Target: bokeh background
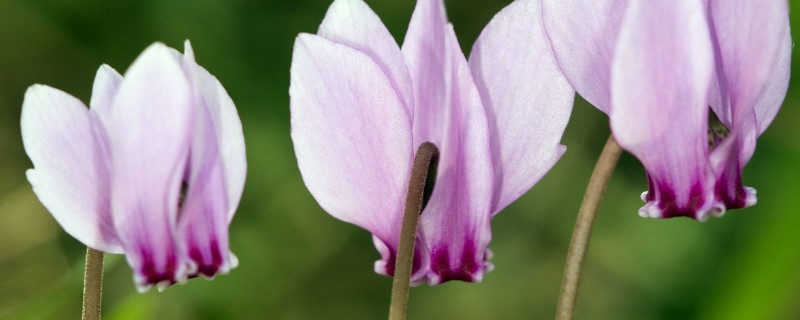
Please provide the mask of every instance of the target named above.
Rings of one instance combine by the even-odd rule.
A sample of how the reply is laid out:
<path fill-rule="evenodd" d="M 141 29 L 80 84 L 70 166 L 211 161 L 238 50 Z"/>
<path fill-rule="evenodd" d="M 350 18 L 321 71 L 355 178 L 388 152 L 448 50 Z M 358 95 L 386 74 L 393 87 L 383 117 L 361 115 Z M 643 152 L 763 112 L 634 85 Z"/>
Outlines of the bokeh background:
<path fill-rule="evenodd" d="M 0 0 L 0 319 L 78 319 L 80 312 L 84 246 L 63 232 L 33 194 L 23 172 L 31 166 L 21 144 L 19 118 L 23 95 L 29 84 L 49 84 L 88 102 L 96 68 L 104 62 L 123 72 L 144 48 L 156 40 L 180 49 L 185 38 L 192 41 L 198 62 L 219 78 L 237 105 L 243 124 L 248 151 L 249 173 L 241 205 L 230 229 L 232 249 L 242 262 L 237 269 L 212 281 L 196 279 L 161 292 L 135 293 L 131 272 L 122 256 L 110 255 L 106 258 L 103 311 L 105 319 L 382 319 L 387 315 L 391 279 L 372 273 L 377 254 L 366 231 L 334 219 L 320 209 L 303 185 L 294 157 L 289 128 L 289 70 L 293 40 L 299 32 L 315 32 L 330 1 L 231 0 L 120 0 Z M 652 220 L 638 217 L 639 193 L 647 188 L 642 166 L 630 154 L 623 154 L 601 207 L 584 271 L 578 309 L 579 319 L 800 319 L 800 126 L 800 88 L 795 80 L 776 120 L 760 139 L 755 156 L 744 172 L 745 183 L 758 189 L 759 203 L 752 208 L 727 212 L 726 217 L 701 223 L 688 219 Z M 534 188 L 492 221 L 495 270 L 479 284 L 451 282 L 435 287 L 423 286 L 411 289 L 410 319 L 546 319 L 554 316 L 563 265 L 576 213 L 595 161 L 609 132 L 607 117 L 579 98 L 562 141 L 570 148 L 553 170 Z M 447 9 L 463 48 L 467 52 L 486 22 L 510 0 L 447 0 Z M 368 1 L 398 40 L 402 40 L 415 2 L 410 1 Z M 800 6 L 792 2 L 792 20 L 798 22 Z"/>

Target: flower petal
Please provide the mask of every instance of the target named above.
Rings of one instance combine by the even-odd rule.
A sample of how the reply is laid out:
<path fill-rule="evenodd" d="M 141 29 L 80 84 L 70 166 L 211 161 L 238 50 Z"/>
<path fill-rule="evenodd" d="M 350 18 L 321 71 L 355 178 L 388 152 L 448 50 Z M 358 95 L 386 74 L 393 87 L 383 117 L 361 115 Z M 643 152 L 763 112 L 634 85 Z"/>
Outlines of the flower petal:
<path fill-rule="evenodd" d="M 290 97 L 292 136 L 299 167 L 306 186 L 323 209 L 336 218 L 355 224 L 369 231 L 396 253 L 413 152 L 411 142 L 411 122 L 399 96 L 378 64 L 367 55 L 348 46 L 336 43 L 316 35 L 302 34 L 296 38 L 291 69 Z"/>
<path fill-rule="evenodd" d="M 629 0 L 542 0 L 542 18 L 557 61 L 568 80 L 580 95 L 599 109 L 607 113 L 610 107 L 611 97 L 611 65 L 622 19 L 628 5 Z"/>
<path fill-rule="evenodd" d="M 103 64 L 97 71 L 93 87 L 90 105 L 91 109 L 99 115 L 104 121 L 108 121 L 108 115 L 118 88 L 123 79 L 123 77 L 113 68 L 105 64 Z"/>
<path fill-rule="evenodd" d="M 27 177 L 39 199 L 65 231 L 89 247 L 109 253 L 123 253 L 122 247 L 113 225 L 110 213 L 110 204 L 107 192 L 109 185 L 109 173 L 101 149 L 102 140 L 95 135 L 93 120 L 89 110 L 82 102 L 66 93 L 48 86 L 34 85 L 26 92 L 21 115 L 21 128 L 24 147 L 35 168 L 27 171 Z"/>
<path fill-rule="evenodd" d="M 446 116 L 444 107 L 448 102 L 450 89 L 449 84 L 452 75 L 449 50 L 446 44 L 446 29 L 447 23 L 444 6 L 441 0 L 419 0 L 412 15 L 409 27 L 401 50 L 406 62 L 413 84 L 414 97 L 413 140 L 413 146 L 417 147 L 427 141 L 432 142 L 438 146 L 443 137 Z"/>
<path fill-rule="evenodd" d="M 514 2 L 497 14 L 483 31 L 473 47 L 469 63 L 487 113 L 491 135 L 492 159 L 494 165 L 494 193 L 492 209 L 494 215 L 526 192 L 547 173 L 566 150 L 559 142 L 569 119 L 575 92 L 561 73 L 555 61 L 540 20 L 540 6 L 538 0 L 520 0 Z"/>
<path fill-rule="evenodd" d="M 232 219 L 241 198 L 244 187 L 247 169 L 246 150 L 241 121 L 234 103 L 218 79 L 201 66 L 197 65 L 192 58 L 192 63 L 195 67 L 194 72 L 196 88 L 202 95 L 202 100 L 210 115 L 216 135 L 216 139 L 223 167 L 228 204 L 228 222 Z M 187 39 L 186 44 L 187 51 L 191 51 L 191 46 Z"/>
<path fill-rule="evenodd" d="M 186 194 L 178 218 L 179 237 L 182 237 L 192 264 L 188 276 L 192 277 L 200 275 L 210 278 L 219 273 L 226 273 L 237 265 L 238 261 L 230 251 L 228 239 L 229 211 L 233 211 L 228 204 L 228 191 L 226 187 L 225 170 L 217 139 L 218 135 L 205 92 L 202 91 L 203 76 L 211 76 L 206 72 L 201 74 L 201 68 L 195 61 L 190 42 L 185 42 L 185 55 L 182 56 L 184 71 L 193 87 L 193 131 L 189 163 L 184 180 L 187 184 Z M 211 90 L 217 90 L 218 86 L 211 86 Z M 220 111 L 218 106 L 215 110 Z"/>
<path fill-rule="evenodd" d="M 363 0 L 336 0 L 329 8 L 325 18 L 319 28 L 318 35 L 338 43 L 350 46 L 370 56 L 374 62 L 378 64 L 397 92 L 410 117 L 413 113 L 413 92 L 409 73 L 399 47 L 394 39 L 379 18 Z"/>
<path fill-rule="evenodd" d="M 762 134 L 771 123 L 778 112 L 786 96 L 788 88 L 791 71 L 791 63 L 793 43 L 789 25 L 787 24 L 784 31 L 782 32 L 783 36 L 780 42 L 779 55 L 777 59 L 777 63 L 774 67 L 761 94 L 755 105 L 755 113 L 758 125 L 758 135 Z"/>
<path fill-rule="evenodd" d="M 632 2 L 622 25 L 612 71 L 612 108 L 610 112 L 611 127 L 615 137 L 621 146 L 635 155 L 643 164 L 651 180 L 651 191 L 645 197 L 649 204 L 640 210 L 640 214 L 655 217 L 690 216 L 701 220 L 705 218 L 713 200 L 712 185 L 707 148 L 707 98 L 714 65 L 709 32 L 701 3 L 689 1 L 652 0 Z"/>
<path fill-rule="evenodd" d="M 715 39 L 718 46 L 721 70 L 730 100 L 734 125 L 738 122 L 736 118 L 740 117 L 747 118 L 753 116 L 753 109 L 778 63 L 778 59 L 785 46 L 789 23 L 787 3 L 783 0 L 766 0 L 762 1 L 742 0 L 711 0 L 708 5 L 713 25 Z"/>
<path fill-rule="evenodd" d="M 111 188 L 114 223 L 126 250 L 126 258 L 134 270 L 134 276 L 138 289 L 143 290 L 154 284 L 164 285 L 185 280 L 187 269 L 185 248 L 177 241 L 176 226 L 180 194 L 188 158 L 193 115 L 189 83 L 180 65 L 168 48 L 162 44 L 158 43 L 147 48 L 132 65 L 127 72 L 114 100 L 109 127 L 110 150 L 114 161 L 111 168 L 113 178 Z"/>
<path fill-rule="evenodd" d="M 441 149 L 435 185 L 429 201 L 420 217 L 419 232 L 422 241 L 427 247 L 431 257 L 426 281 L 432 286 L 450 280 L 460 280 L 479 283 L 487 269 L 486 250 L 491 238 L 490 220 L 493 189 L 492 163 L 487 120 L 480 96 L 470 73 L 469 67 L 458 44 L 452 26 L 448 26 L 446 40 L 448 60 L 454 65 L 444 67 L 452 73 L 448 83 L 446 104 L 439 106 L 446 117 L 443 128 L 429 128 L 442 130 L 442 140 L 433 142 Z"/>
<path fill-rule="evenodd" d="M 734 134 L 738 134 L 743 141 L 738 161 L 743 165 L 748 162 L 754 151 L 756 137 L 764 131 L 779 110 L 788 87 L 791 47 L 787 3 L 782 0 L 750 1 L 736 0 L 723 2 L 716 0 L 708 2 L 718 53 L 718 72 L 717 76 L 723 97 L 715 109 L 721 112 L 720 118 L 730 125 Z"/>

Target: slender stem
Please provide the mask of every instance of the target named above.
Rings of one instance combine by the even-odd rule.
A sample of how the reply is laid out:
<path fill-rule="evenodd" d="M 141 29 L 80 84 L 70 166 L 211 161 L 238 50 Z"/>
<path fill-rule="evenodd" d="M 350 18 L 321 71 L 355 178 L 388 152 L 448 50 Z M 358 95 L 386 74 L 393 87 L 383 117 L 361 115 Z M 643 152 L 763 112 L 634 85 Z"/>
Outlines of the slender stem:
<path fill-rule="evenodd" d="M 426 180 L 431 163 L 438 160 L 438 148 L 430 142 L 424 142 L 418 149 L 415 156 L 408 188 L 398 250 L 396 258 L 389 316 L 389 320 L 406 320 L 410 281 L 412 269 L 413 257 L 418 221 L 422 208 Z"/>
<path fill-rule="evenodd" d="M 581 270 L 588 248 L 593 224 L 598 208 L 608 182 L 612 174 L 621 153 L 620 147 L 611 135 L 607 141 L 593 171 L 582 202 L 574 229 L 567 257 L 561 288 L 557 310 L 556 319 L 561 320 L 569 320 L 574 319 Z"/>
<path fill-rule="evenodd" d="M 99 320 L 101 316 L 102 283 L 103 261 L 103 253 L 94 249 L 87 247 L 83 297 L 82 320 Z"/>

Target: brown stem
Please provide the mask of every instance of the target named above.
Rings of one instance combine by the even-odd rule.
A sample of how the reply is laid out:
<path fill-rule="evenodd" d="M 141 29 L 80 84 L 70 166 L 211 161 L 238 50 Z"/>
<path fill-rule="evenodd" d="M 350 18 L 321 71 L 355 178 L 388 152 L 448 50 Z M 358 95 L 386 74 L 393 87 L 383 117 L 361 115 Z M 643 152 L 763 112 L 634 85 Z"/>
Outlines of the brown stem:
<path fill-rule="evenodd" d="M 413 257 L 418 221 L 422 208 L 426 180 L 431 164 L 438 160 L 438 149 L 433 143 L 425 142 L 418 149 L 415 156 L 408 188 L 403 220 L 400 236 L 399 246 L 396 257 L 389 315 L 389 320 L 406 320 L 410 281 L 412 269 Z"/>
<path fill-rule="evenodd" d="M 608 182 L 611 176 L 621 153 L 621 149 L 611 135 L 608 139 L 595 167 L 586 190 L 578 215 L 574 229 L 568 253 L 563 277 L 557 310 L 556 319 L 561 320 L 570 320 L 574 318 L 581 271 L 583 263 L 589 244 L 593 223 L 601 200 Z"/>
<path fill-rule="evenodd" d="M 103 261 L 103 253 L 99 251 L 87 247 L 85 273 L 84 282 L 83 299 L 82 320 L 99 320 L 101 316 L 102 283 Z"/>

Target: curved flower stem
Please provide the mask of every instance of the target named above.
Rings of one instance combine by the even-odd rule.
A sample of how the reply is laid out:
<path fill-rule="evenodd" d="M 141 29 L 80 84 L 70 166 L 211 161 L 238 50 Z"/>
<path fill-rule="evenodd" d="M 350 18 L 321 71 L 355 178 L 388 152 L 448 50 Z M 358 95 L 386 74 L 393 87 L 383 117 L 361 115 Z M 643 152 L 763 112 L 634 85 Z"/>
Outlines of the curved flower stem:
<path fill-rule="evenodd" d="M 103 252 L 98 251 L 91 248 L 87 247 L 83 297 L 82 320 L 99 320 L 101 316 L 102 283 L 103 261 Z"/>
<path fill-rule="evenodd" d="M 567 257 L 559 298 L 556 316 L 557 320 L 569 320 L 574 319 L 581 269 L 589 244 L 593 223 L 601 200 L 610 177 L 615 167 L 622 150 L 611 135 L 607 141 L 593 171 L 582 202 L 574 229 Z"/>
<path fill-rule="evenodd" d="M 396 258 L 389 316 L 389 320 L 406 320 L 410 281 L 412 269 L 414 248 L 419 216 L 421 212 L 427 175 L 432 163 L 438 160 L 438 149 L 433 143 L 425 142 L 418 149 L 415 155 L 408 188 L 403 220 L 400 236 L 399 246 Z"/>

